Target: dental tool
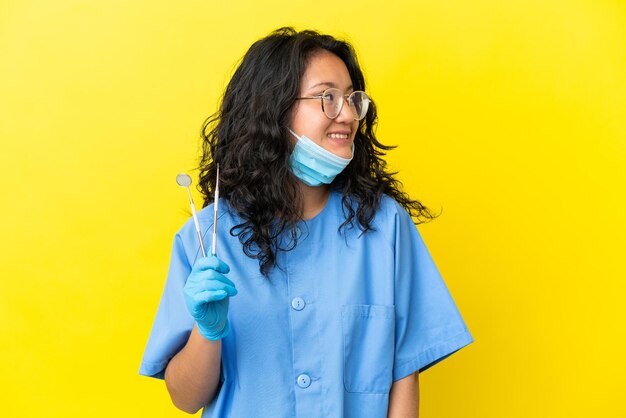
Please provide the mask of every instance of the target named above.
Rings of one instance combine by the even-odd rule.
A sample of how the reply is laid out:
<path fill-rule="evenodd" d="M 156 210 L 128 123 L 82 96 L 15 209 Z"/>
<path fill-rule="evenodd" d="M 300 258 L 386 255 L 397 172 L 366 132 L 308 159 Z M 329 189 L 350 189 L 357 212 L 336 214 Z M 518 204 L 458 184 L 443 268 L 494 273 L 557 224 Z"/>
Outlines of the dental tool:
<path fill-rule="evenodd" d="M 192 179 L 189 175 L 185 173 L 177 174 L 176 181 L 178 185 L 187 189 L 189 200 L 196 231 L 200 246 L 203 258 L 207 256 L 203 241 L 199 223 L 197 216 L 193 199 L 189 187 L 192 183 Z M 215 235 L 215 228 L 214 233 Z"/>
<path fill-rule="evenodd" d="M 214 216 L 213 227 L 212 246 L 211 253 L 214 257 L 216 255 L 217 235 L 218 210 L 219 198 L 219 164 L 217 164 L 216 180 L 215 184 L 214 199 Z"/>

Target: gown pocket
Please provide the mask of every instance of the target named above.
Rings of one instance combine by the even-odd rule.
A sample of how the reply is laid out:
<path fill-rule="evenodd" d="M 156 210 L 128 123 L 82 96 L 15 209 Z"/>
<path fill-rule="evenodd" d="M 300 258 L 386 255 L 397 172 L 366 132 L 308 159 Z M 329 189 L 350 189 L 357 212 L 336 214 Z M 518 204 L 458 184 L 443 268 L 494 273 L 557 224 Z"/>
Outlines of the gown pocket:
<path fill-rule="evenodd" d="M 391 386 L 394 355 L 394 307 L 379 305 L 348 305 L 342 307 L 342 323 L 344 354 L 344 384 L 346 391 L 361 393 L 388 393 Z"/>

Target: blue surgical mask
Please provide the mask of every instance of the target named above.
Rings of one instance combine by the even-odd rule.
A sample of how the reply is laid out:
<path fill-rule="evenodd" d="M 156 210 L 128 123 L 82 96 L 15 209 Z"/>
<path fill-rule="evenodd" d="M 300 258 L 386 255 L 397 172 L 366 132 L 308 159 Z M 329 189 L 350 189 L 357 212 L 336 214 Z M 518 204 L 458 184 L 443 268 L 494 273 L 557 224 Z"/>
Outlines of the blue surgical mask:
<path fill-rule="evenodd" d="M 344 169 L 350 162 L 354 155 L 354 143 L 352 147 L 352 157 L 349 159 L 342 158 L 330 152 L 317 144 L 309 138 L 304 135 L 300 137 L 290 129 L 289 130 L 298 140 L 292 153 L 290 159 L 290 163 L 292 171 L 296 177 L 304 183 L 310 186 L 319 186 L 323 184 L 330 184 Z"/>

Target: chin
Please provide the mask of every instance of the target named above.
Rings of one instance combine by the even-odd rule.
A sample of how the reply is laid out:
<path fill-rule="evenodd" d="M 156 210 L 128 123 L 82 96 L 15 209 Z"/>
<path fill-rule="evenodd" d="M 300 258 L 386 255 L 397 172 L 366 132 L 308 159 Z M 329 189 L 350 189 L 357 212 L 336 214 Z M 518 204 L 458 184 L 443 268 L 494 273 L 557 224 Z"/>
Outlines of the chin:
<path fill-rule="evenodd" d="M 353 157 L 352 152 L 353 151 L 349 150 L 348 151 L 341 154 L 337 154 L 342 158 L 347 159 L 351 159 Z"/>
<path fill-rule="evenodd" d="M 352 158 L 352 148 L 351 146 L 347 148 L 343 147 L 339 148 L 336 147 L 332 148 L 327 148 L 327 150 L 336 156 L 346 159 L 348 159 Z"/>
<path fill-rule="evenodd" d="M 352 143 L 348 144 L 337 146 L 337 144 L 333 144 L 330 146 L 323 147 L 330 152 L 339 157 L 343 158 L 348 159 L 352 158 Z"/>

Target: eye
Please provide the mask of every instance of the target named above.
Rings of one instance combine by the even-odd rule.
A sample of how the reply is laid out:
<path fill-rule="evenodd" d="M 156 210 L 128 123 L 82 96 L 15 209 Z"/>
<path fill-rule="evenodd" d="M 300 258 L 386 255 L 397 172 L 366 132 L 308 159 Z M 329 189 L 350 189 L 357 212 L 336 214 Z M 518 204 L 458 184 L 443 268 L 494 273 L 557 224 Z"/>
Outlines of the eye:
<path fill-rule="evenodd" d="M 322 93 L 323 95 L 324 100 L 328 102 L 329 103 L 339 103 L 341 99 L 341 97 L 343 93 L 341 90 L 334 88 L 328 88 Z"/>

